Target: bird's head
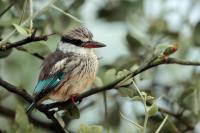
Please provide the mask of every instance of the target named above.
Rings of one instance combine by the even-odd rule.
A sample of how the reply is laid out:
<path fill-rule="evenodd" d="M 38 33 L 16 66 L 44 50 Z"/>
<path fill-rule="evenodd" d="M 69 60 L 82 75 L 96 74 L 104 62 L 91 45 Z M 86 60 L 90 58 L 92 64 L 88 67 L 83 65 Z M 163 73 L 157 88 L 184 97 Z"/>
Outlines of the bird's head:
<path fill-rule="evenodd" d="M 58 49 L 64 52 L 77 52 L 77 53 L 81 51 L 87 51 L 93 48 L 98 48 L 105 47 L 106 45 L 102 43 L 95 41 L 91 38 L 93 38 L 93 34 L 86 28 L 82 26 L 77 28 L 76 28 L 62 35 L 64 36 L 61 37 L 61 41 L 58 45 Z"/>

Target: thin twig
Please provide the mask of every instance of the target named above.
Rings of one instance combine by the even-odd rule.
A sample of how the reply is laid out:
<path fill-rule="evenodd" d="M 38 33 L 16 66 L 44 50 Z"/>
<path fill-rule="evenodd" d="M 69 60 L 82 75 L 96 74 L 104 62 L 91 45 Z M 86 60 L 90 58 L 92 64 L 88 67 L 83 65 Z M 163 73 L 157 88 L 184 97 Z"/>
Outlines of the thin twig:
<path fill-rule="evenodd" d="M 159 111 L 174 117 L 174 118 L 180 122 L 188 128 L 186 129 L 193 130 L 194 130 L 194 126 L 190 125 L 191 124 L 186 121 L 182 119 L 182 115 L 171 112 L 162 108 L 159 108 Z"/>
<path fill-rule="evenodd" d="M 58 7 L 52 4 L 51 7 L 56 10 L 60 12 L 74 20 L 80 23 L 81 23 L 83 22 L 79 19 L 68 13 L 67 13 Z"/>
<path fill-rule="evenodd" d="M 27 0 L 25 0 L 23 6 L 22 12 L 19 22 L 19 26 L 22 22 L 24 17 L 25 11 L 25 10 L 27 7 Z"/>
<path fill-rule="evenodd" d="M 16 3 L 14 2 L 10 4 L 4 11 L 0 13 L 0 17 L 2 17 L 12 6 Z"/>
<path fill-rule="evenodd" d="M 109 125 L 108 120 L 108 115 L 107 102 L 107 98 L 106 91 L 103 92 L 103 97 L 104 109 L 104 113 L 105 117 L 104 115 L 105 119 L 105 125 L 107 132 L 108 133 L 109 132 L 109 128 L 108 123 Z"/>
<path fill-rule="evenodd" d="M 29 1 L 29 17 L 32 18 L 33 14 L 33 6 L 32 2 L 34 1 L 30 0 Z M 30 33 L 32 32 L 33 24 L 33 18 L 32 20 L 31 18 L 29 27 Z"/>
<path fill-rule="evenodd" d="M 39 15 L 53 4 L 56 0 L 52 0 L 47 4 L 40 10 L 34 14 L 33 15 L 33 16 L 26 19 L 20 26 L 24 26 L 25 25 L 33 19 Z M 1 45 L 7 42 L 7 41 L 16 31 L 16 29 L 13 30 L 13 31 L 9 33 L 6 37 L 2 38 L 4 39 L 0 41 L 0 45 Z"/>
<path fill-rule="evenodd" d="M 47 41 L 49 35 L 36 36 L 32 37 L 32 35 L 28 37 L 19 41 L 7 44 L 8 45 L 1 45 L 0 47 L 0 51 L 4 51 L 8 50 L 12 48 L 18 47 L 29 43 L 32 42 L 43 41 Z"/>
<path fill-rule="evenodd" d="M 137 129 L 140 129 L 138 130 L 143 131 L 143 127 L 135 122 L 129 119 L 120 112 L 121 117 L 123 118 L 132 124 L 136 126 L 134 127 L 137 127 Z"/>
<path fill-rule="evenodd" d="M 146 100 L 146 96 L 143 96 L 141 92 L 134 81 L 133 80 L 133 84 L 139 94 L 142 99 L 143 105 L 144 105 L 145 115 L 144 123 L 143 128 L 143 133 L 146 133 L 147 124 L 149 116 L 148 110 L 147 109 Z"/>
<path fill-rule="evenodd" d="M 166 122 L 168 118 L 168 115 L 166 115 L 166 116 L 160 125 L 157 129 L 155 133 L 159 133 L 161 129 L 164 125 Z"/>

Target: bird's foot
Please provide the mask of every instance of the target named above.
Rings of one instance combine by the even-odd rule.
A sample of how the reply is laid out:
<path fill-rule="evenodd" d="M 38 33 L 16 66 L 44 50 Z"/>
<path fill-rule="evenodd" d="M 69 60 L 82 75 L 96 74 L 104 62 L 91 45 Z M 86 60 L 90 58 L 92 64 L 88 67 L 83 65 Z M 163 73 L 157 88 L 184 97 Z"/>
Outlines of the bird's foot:
<path fill-rule="evenodd" d="M 78 94 L 73 94 L 69 96 L 71 97 L 69 99 L 74 105 L 77 101 L 78 103 L 78 98 L 77 100 Z"/>

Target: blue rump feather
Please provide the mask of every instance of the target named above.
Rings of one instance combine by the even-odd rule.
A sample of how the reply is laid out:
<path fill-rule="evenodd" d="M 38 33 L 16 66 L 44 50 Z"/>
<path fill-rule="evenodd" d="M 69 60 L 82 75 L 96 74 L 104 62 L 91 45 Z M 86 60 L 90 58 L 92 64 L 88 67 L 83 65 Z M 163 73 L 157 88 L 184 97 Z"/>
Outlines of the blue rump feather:
<path fill-rule="evenodd" d="M 64 77 L 64 76 L 63 72 L 60 72 L 54 75 L 49 78 L 43 80 L 39 80 L 35 88 L 33 94 L 34 92 L 34 96 L 35 95 L 41 94 L 39 93 L 49 90 L 47 89 L 52 89 L 56 87 Z"/>
<path fill-rule="evenodd" d="M 36 103 L 50 91 L 54 89 L 58 84 L 59 86 L 60 81 L 64 78 L 64 73 L 62 72 L 60 72 L 46 79 L 40 80 L 38 82 L 34 90 L 35 99 L 32 103 L 27 109 L 27 113 L 32 111 L 34 108 Z"/>

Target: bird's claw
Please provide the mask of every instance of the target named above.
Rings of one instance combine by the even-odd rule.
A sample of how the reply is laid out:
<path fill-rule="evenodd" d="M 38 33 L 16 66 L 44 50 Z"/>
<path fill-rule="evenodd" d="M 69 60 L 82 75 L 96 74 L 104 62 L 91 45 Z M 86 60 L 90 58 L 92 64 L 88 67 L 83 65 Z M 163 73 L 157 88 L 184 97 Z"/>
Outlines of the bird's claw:
<path fill-rule="evenodd" d="M 69 99 L 70 99 L 70 101 L 74 104 L 77 102 L 79 102 L 77 98 L 78 96 L 78 94 L 74 94 L 72 95 L 71 95 Z"/>

